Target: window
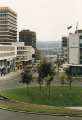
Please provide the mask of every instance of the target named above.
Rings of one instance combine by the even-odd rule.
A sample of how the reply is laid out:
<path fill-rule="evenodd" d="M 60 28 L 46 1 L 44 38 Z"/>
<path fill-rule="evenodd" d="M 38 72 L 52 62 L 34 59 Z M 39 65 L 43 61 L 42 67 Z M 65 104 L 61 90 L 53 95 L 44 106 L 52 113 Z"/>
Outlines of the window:
<path fill-rule="evenodd" d="M 79 36 L 79 39 L 82 39 L 82 36 Z"/>

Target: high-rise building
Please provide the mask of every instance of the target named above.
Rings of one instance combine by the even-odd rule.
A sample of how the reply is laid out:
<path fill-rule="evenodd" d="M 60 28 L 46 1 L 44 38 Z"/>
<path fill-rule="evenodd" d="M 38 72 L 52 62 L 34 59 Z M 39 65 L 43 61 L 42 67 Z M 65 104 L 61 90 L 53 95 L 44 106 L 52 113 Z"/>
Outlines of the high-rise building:
<path fill-rule="evenodd" d="M 68 53 L 69 59 L 68 60 L 70 64 L 82 64 L 82 30 L 76 30 L 78 31 L 74 31 L 76 32 L 74 33 L 69 34 L 69 38 L 68 47 Z"/>
<path fill-rule="evenodd" d="M 74 77 L 82 77 L 82 30 L 76 30 L 75 33 L 69 33 L 68 40 L 68 62 L 67 66 L 69 67 L 70 74 Z"/>
<path fill-rule="evenodd" d="M 17 40 L 17 15 L 14 11 L 7 7 L 0 7 L 0 44 L 11 44 L 12 42 L 16 42 Z"/>
<path fill-rule="evenodd" d="M 28 30 L 23 30 L 19 32 L 19 40 L 20 42 L 24 42 L 25 44 L 25 46 L 33 46 L 31 47 L 36 48 L 36 33 L 32 31 Z"/>

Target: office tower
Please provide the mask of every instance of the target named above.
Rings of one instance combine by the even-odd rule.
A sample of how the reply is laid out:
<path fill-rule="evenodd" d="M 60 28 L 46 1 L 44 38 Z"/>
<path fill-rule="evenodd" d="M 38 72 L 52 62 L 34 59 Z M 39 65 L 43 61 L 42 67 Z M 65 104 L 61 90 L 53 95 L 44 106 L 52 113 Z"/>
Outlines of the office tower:
<path fill-rule="evenodd" d="M 0 7 L 0 44 L 11 44 L 12 42 L 16 42 L 17 40 L 17 15 L 14 11 L 7 7 Z"/>
<path fill-rule="evenodd" d="M 24 42 L 25 44 L 25 46 L 33 46 L 31 47 L 36 48 L 36 33 L 32 31 L 28 30 L 23 30 L 19 32 L 19 40 L 20 42 Z"/>

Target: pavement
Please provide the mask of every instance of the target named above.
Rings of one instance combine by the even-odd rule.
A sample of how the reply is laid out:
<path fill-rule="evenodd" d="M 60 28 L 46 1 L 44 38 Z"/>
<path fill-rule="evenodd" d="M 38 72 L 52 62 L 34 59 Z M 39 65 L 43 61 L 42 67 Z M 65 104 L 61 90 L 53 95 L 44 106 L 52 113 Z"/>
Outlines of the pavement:
<path fill-rule="evenodd" d="M 82 110 L 82 107 L 66 107 L 66 108 L 78 110 Z"/>
<path fill-rule="evenodd" d="M 20 75 L 21 71 L 17 71 L 13 72 L 9 72 L 11 73 L 4 75 L 6 76 L 0 76 L 0 90 L 7 89 L 9 89 L 19 87 L 21 86 L 19 82 L 21 80 L 21 76 Z"/>
<path fill-rule="evenodd" d="M 9 72 L 11 73 L 4 75 L 6 76 L 2 75 L 4 76 L 0 76 L 0 83 L 2 83 L 3 79 L 4 81 L 5 79 L 4 84 L 7 79 L 8 81 L 7 80 L 8 83 L 7 84 L 13 80 L 16 81 L 20 81 L 19 80 L 20 75 L 21 71 L 16 71 L 14 72 Z M 61 83 L 59 78 L 58 75 L 55 75 L 54 79 L 51 84 L 52 85 L 57 86 L 61 86 Z M 74 80 L 72 83 L 72 86 L 82 86 L 82 80 L 76 80 L 78 79 Z M 35 80 L 35 82 L 34 82 L 29 86 L 38 86 L 38 84 Z M 66 80 L 64 86 L 67 86 L 68 84 L 68 82 Z M 35 74 L 35 73 L 34 72 L 34 74 Z M 19 76 L 19 77 L 18 78 L 18 76 Z M 4 87 L 4 86 L 3 85 L 3 87 Z M 17 80 L 17 79 L 18 79 L 18 80 Z"/>
<path fill-rule="evenodd" d="M 76 117 L 62 116 L 54 116 L 46 115 L 42 115 L 36 114 L 38 115 L 34 114 L 24 113 L 9 111 L 0 109 L 0 120 L 82 120 L 82 117 Z"/>
<path fill-rule="evenodd" d="M 21 73 L 21 70 L 16 71 L 12 72 L 11 72 L 5 75 L 0 76 L 0 80 L 7 80 L 13 78 L 17 76 Z"/>

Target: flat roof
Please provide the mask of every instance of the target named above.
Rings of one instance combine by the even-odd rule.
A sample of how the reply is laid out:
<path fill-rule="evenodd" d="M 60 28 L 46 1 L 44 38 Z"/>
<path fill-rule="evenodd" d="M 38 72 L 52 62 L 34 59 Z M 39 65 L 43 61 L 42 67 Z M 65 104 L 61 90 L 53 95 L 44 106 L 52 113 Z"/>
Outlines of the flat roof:
<path fill-rule="evenodd" d="M 8 11 L 17 16 L 17 13 L 15 11 L 8 7 L 4 7 L 0 6 L 0 11 Z"/>

